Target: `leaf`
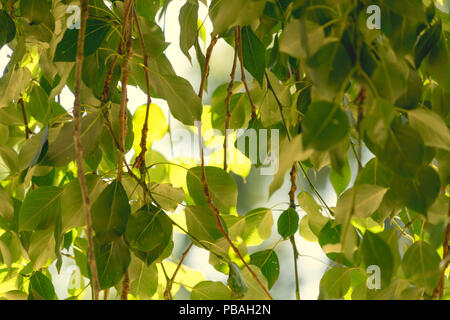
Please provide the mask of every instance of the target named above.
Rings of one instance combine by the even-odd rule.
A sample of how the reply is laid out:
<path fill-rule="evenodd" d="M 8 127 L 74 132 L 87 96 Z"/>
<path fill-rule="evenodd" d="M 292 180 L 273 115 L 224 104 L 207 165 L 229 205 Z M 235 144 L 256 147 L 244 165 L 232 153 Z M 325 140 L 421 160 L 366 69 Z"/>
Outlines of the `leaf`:
<path fill-rule="evenodd" d="M 155 263 L 149 266 L 148 266 L 143 262 L 139 260 L 132 256 L 131 261 L 129 268 L 130 284 L 130 293 L 134 296 L 141 299 L 151 299 L 155 293 L 158 287 L 158 271 Z"/>
<path fill-rule="evenodd" d="M 245 280 L 244 279 L 240 269 L 234 262 L 230 261 L 228 262 L 229 270 L 229 276 L 227 282 L 232 292 L 231 295 L 232 298 L 242 298 L 247 292 L 249 288 L 248 287 Z"/>
<path fill-rule="evenodd" d="M 164 210 L 171 211 L 175 211 L 178 205 L 182 203 L 185 197 L 185 194 L 182 188 L 174 188 L 171 184 L 167 183 L 160 184 L 151 184 L 150 191 L 153 197 L 156 201 Z"/>
<path fill-rule="evenodd" d="M 75 160 L 76 156 L 73 138 L 74 123 L 72 122 L 67 123 L 61 128 L 55 137 L 56 130 L 50 130 L 48 151 L 41 163 L 43 165 L 59 167 L 65 166 L 71 161 Z M 97 150 L 103 126 L 103 120 L 99 112 L 98 114 L 91 114 L 86 116 L 81 119 L 81 141 L 83 148 L 83 156 L 87 157 Z"/>
<path fill-rule="evenodd" d="M 294 19 L 286 26 L 280 39 L 280 51 L 285 52 L 294 57 L 301 59 L 306 59 L 314 55 L 320 48 L 323 44 L 325 39 L 323 28 L 317 24 L 311 21 L 306 21 Z"/>
<path fill-rule="evenodd" d="M 146 146 L 148 150 L 153 143 L 161 139 L 166 133 L 168 129 L 167 121 L 164 114 L 157 104 L 151 104 L 150 106 L 148 120 L 148 128 L 152 128 L 147 132 L 147 142 Z M 137 108 L 133 116 L 133 129 L 134 137 L 133 148 L 137 154 L 141 151 L 140 142 L 141 142 L 142 130 L 145 121 L 146 109 L 147 105 L 143 105 Z"/>
<path fill-rule="evenodd" d="M 47 228 L 54 224 L 58 215 L 61 213 L 61 196 L 64 189 L 52 186 L 44 186 L 30 191 L 27 194 L 21 207 L 19 214 L 19 230 L 42 230 Z"/>
<path fill-rule="evenodd" d="M 366 218 L 371 216 L 379 207 L 388 189 L 377 185 L 360 184 L 353 187 L 344 192 L 338 200 L 335 213 L 336 221 L 335 219 L 336 224 L 341 224 L 348 223 L 352 217 Z"/>
<path fill-rule="evenodd" d="M 447 92 L 450 92 L 450 56 L 449 41 L 448 37 L 442 36 L 436 46 L 434 46 L 432 50 L 424 62 L 425 63 L 424 68 L 431 74 L 432 78 L 436 80 Z"/>
<path fill-rule="evenodd" d="M 438 22 L 426 30 L 423 34 L 419 36 L 415 49 L 414 56 L 414 62 L 417 69 L 419 68 L 424 58 L 430 53 L 432 49 L 436 44 L 441 36 L 442 30 L 442 24 L 440 20 Z"/>
<path fill-rule="evenodd" d="M 313 148 L 320 151 L 325 151 L 338 143 L 347 137 L 349 130 L 349 123 L 346 115 L 337 104 L 325 101 L 315 101 L 309 108 L 303 120 L 303 143 L 305 148 Z"/>
<path fill-rule="evenodd" d="M 420 168 L 417 172 L 416 176 L 411 178 L 407 178 L 397 175 L 394 176 L 391 182 L 391 190 L 395 199 L 399 204 L 407 206 L 409 208 L 426 216 L 428 209 L 434 202 L 438 196 L 441 187 L 438 173 L 432 168 L 428 166 Z"/>
<path fill-rule="evenodd" d="M 330 42 L 321 47 L 316 54 L 309 58 L 306 62 L 305 69 L 306 73 L 310 76 L 312 81 L 322 95 L 330 99 L 345 85 L 352 68 L 352 62 L 348 54 L 343 45 L 336 41 L 334 42 Z"/>
<path fill-rule="evenodd" d="M 0 208 L 0 217 L 10 221 L 14 219 L 14 209 L 13 202 L 7 191 L 2 187 L 0 187 L 0 203 L 2 204 Z"/>
<path fill-rule="evenodd" d="M 191 57 L 189 53 L 189 49 L 194 45 L 196 41 L 198 36 L 197 27 L 198 13 L 199 5 L 197 0 L 188 0 L 183 6 L 180 10 L 179 16 L 180 32 L 180 48 L 184 55 L 191 61 Z"/>
<path fill-rule="evenodd" d="M 286 210 L 280 215 L 277 225 L 278 229 L 278 233 L 285 239 L 286 239 L 294 235 L 297 231 L 299 227 L 299 217 L 297 213 L 294 208 L 290 208 Z"/>
<path fill-rule="evenodd" d="M 245 241 L 248 246 L 254 245 L 258 245 L 270 237 L 272 231 L 273 221 L 272 210 L 265 208 L 258 208 L 250 211 L 245 215 L 245 228 L 242 237 Z"/>
<path fill-rule="evenodd" d="M 94 53 L 99 47 L 110 31 L 111 27 L 107 21 L 93 18 L 89 18 L 87 21 L 85 37 L 84 52 L 84 56 L 86 57 Z M 61 41 L 57 45 L 54 57 L 54 62 L 74 62 L 76 58 L 78 34 L 78 29 L 67 29 Z M 44 1 L 46 0 L 39 0 Z"/>
<path fill-rule="evenodd" d="M 20 0 L 20 7 L 21 15 L 29 20 L 30 24 L 34 24 L 34 25 L 42 23 L 47 17 L 50 13 L 50 8 L 46 0 Z"/>
<path fill-rule="evenodd" d="M 394 12 L 398 14 L 415 20 L 419 20 L 421 22 L 426 22 L 425 8 L 424 7 L 421 0 L 399 0 L 395 1 L 385 0 L 380 1 L 390 9 Z"/>
<path fill-rule="evenodd" d="M 343 297 L 348 291 L 350 287 L 351 283 L 351 269 L 342 267 L 335 267 L 330 269 L 325 273 L 320 282 L 320 292 L 319 299 L 323 299 L 327 300 L 332 299 L 339 299 Z"/>
<path fill-rule="evenodd" d="M 150 68 L 150 77 L 152 88 L 159 97 L 166 100 L 173 116 L 184 124 L 189 125 L 193 125 L 195 121 L 201 120 L 202 106 L 201 101 L 193 89 L 190 83 L 186 79 L 173 75 L 167 75 L 159 73 Z"/>
<path fill-rule="evenodd" d="M 8 43 L 14 39 L 16 34 L 16 27 L 14 22 L 11 18 L 9 14 L 4 10 L 0 10 L 0 25 L 2 25 L 2 29 L 0 31 L 0 48 L 2 48 L 4 44 Z"/>
<path fill-rule="evenodd" d="M 163 210 L 152 205 L 146 205 L 130 216 L 126 231 L 126 238 L 131 247 L 144 252 L 148 252 L 161 247 L 162 246 L 165 248 L 171 239 L 172 235 L 172 223 L 166 214 Z"/>
<path fill-rule="evenodd" d="M 195 286 L 192 290 L 191 296 L 191 300 L 231 300 L 231 293 L 230 289 L 221 282 L 211 281 L 202 281 L 195 285 Z"/>
<path fill-rule="evenodd" d="M 408 112 L 408 117 L 411 127 L 415 130 L 421 135 L 425 145 L 428 146 L 443 149 L 450 151 L 450 131 L 443 119 L 436 113 L 426 108 L 418 108 Z"/>
<path fill-rule="evenodd" d="M 250 264 L 255 265 L 260 268 L 262 273 L 268 281 L 268 288 L 271 289 L 274 284 L 277 280 L 279 276 L 280 272 L 280 267 L 278 257 L 274 250 L 263 250 L 265 251 L 254 252 L 250 257 Z"/>
<path fill-rule="evenodd" d="M 361 245 L 360 250 L 365 266 L 368 267 L 372 265 L 378 266 L 381 271 L 381 279 L 383 287 L 386 287 L 390 282 L 394 269 L 394 262 L 389 245 L 380 236 L 369 231 L 366 231 Z"/>
<path fill-rule="evenodd" d="M 189 233 L 196 237 L 199 241 L 205 241 L 209 243 L 214 243 L 224 235 L 218 230 L 216 219 L 213 212 L 208 208 L 197 206 L 187 206 L 185 212 L 186 218 L 186 222 Z"/>
<path fill-rule="evenodd" d="M 262 87 L 265 70 L 265 48 L 263 44 L 255 34 L 251 28 L 252 27 L 243 27 L 242 30 L 242 55 L 244 66 L 246 69 L 260 84 Z"/>
<path fill-rule="evenodd" d="M 114 286 L 122 279 L 130 263 L 130 252 L 123 240 L 119 238 L 120 239 L 104 244 L 95 240 L 95 256 L 97 265 L 98 275 L 101 290 L 102 289 L 106 289 Z"/>
<path fill-rule="evenodd" d="M 402 268 L 406 278 L 416 285 L 424 288 L 428 291 L 431 291 L 435 288 L 439 281 L 440 275 L 439 267 L 440 259 L 436 251 L 428 244 L 423 241 L 416 241 L 405 253 L 402 262 Z"/>
<path fill-rule="evenodd" d="M 329 219 L 322 214 L 322 209 L 320 205 L 316 201 L 312 195 L 307 192 L 303 191 L 298 194 L 297 198 L 299 206 L 307 213 L 309 223 L 309 227 L 313 233 L 317 236 L 320 232 L 321 229 L 325 226 Z"/>
<path fill-rule="evenodd" d="M 40 271 L 35 271 L 30 279 L 29 288 L 29 293 L 28 300 L 58 300 L 51 280 L 47 277 Z"/>
<path fill-rule="evenodd" d="M 236 206 L 238 193 L 236 183 L 231 175 L 219 168 L 206 166 L 205 169 L 206 180 L 209 187 L 209 191 L 214 205 L 217 207 L 221 214 L 228 214 L 232 208 Z M 186 181 L 189 194 L 197 205 L 207 206 L 206 198 L 204 192 L 202 181 L 202 170 L 200 166 L 189 169 L 186 177 Z"/>
<path fill-rule="evenodd" d="M 48 95 L 42 87 L 37 85 L 34 85 L 31 90 L 28 105 L 31 114 L 34 118 L 42 123 L 46 124 L 50 115 L 50 107 Z"/>
<path fill-rule="evenodd" d="M 366 136 L 365 141 L 369 149 L 376 155 L 378 159 L 385 167 L 398 174 L 407 177 L 415 176 L 417 170 L 421 167 L 424 156 L 424 144 L 422 138 L 416 131 L 406 124 L 393 123 L 387 139 L 384 145 L 375 145 Z"/>
<path fill-rule="evenodd" d="M 98 242 L 105 243 L 117 239 L 125 232 L 130 213 L 130 207 L 127 195 L 122 185 L 118 180 L 114 180 L 104 189 L 92 206 L 91 213 L 92 211 L 92 223 L 96 236 Z"/>

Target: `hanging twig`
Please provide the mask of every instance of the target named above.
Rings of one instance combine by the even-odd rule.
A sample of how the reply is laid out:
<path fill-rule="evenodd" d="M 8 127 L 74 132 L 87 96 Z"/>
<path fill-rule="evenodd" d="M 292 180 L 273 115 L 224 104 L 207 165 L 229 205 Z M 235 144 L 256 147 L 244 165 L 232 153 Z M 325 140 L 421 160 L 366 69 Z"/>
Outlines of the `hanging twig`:
<path fill-rule="evenodd" d="M 27 141 L 29 139 L 29 135 L 33 132 L 29 129 L 27 117 L 23 100 L 21 97 L 18 101 L 18 102 L 21 107 L 22 114 L 24 122 L 25 128 L 25 135 Z"/>
<path fill-rule="evenodd" d="M 201 161 L 201 168 L 202 174 L 201 181 L 203 185 L 203 189 L 207 204 L 214 214 L 216 220 L 216 224 L 219 230 L 222 234 L 230 246 L 258 284 L 263 290 L 270 299 L 273 299 L 271 295 L 262 283 L 254 272 L 250 267 L 242 256 L 240 252 L 234 244 L 225 230 L 225 229 L 220 218 L 220 213 L 213 203 L 209 190 L 209 187 L 206 178 L 204 155 L 202 139 L 202 128 L 201 121 L 199 126 L 198 124 L 198 131 L 199 145 Z M 207 51 L 205 68 L 202 75 L 202 81 L 200 87 L 199 96 L 201 100 L 203 95 L 203 90 L 207 77 L 209 67 L 209 63 L 211 56 L 213 47 L 217 41 L 217 38 L 213 38 L 209 47 Z"/>
<path fill-rule="evenodd" d="M 238 52 L 238 32 L 236 26 L 235 31 L 235 50 L 233 63 L 232 70 L 230 76 L 230 81 L 227 90 L 227 95 L 225 101 L 226 112 L 225 121 L 225 132 L 223 148 L 224 156 L 224 171 L 227 171 L 227 152 L 228 136 L 227 132 L 230 126 L 231 115 L 230 108 L 231 96 L 232 98 L 234 84 L 235 80 L 235 75 L 237 66 Z"/>
<path fill-rule="evenodd" d="M 164 294 L 165 299 L 168 300 L 172 300 L 171 290 L 176 277 L 189 252 L 193 246 L 193 245 L 192 241 L 191 243 L 182 255 L 181 259 L 177 265 L 177 266 L 171 278 L 167 278 L 167 283 L 166 288 Z"/>
<path fill-rule="evenodd" d="M 78 37 L 74 84 L 75 98 L 73 112 L 74 130 L 73 135 L 77 159 L 78 179 L 79 179 L 82 196 L 86 222 L 86 231 L 88 243 L 88 247 L 87 258 L 91 273 L 93 288 L 93 293 L 94 300 L 98 300 L 100 291 L 94 247 L 91 207 L 89 196 L 83 165 L 83 148 L 81 142 L 81 105 L 80 96 L 82 72 L 82 67 L 84 56 L 84 48 L 86 27 L 88 15 L 88 0 L 81 0 L 81 16 L 80 27 Z"/>
<path fill-rule="evenodd" d="M 148 123 L 150 108 L 152 102 L 151 97 L 151 89 L 149 73 L 148 62 L 148 55 L 143 37 L 135 9 L 133 7 L 133 16 L 138 34 L 141 48 L 143 55 L 143 60 L 144 66 L 143 68 L 145 76 L 146 82 L 146 87 L 147 101 L 145 118 L 143 126 L 141 133 L 141 139 L 140 143 L 141 151 L 135 160 L 133 167 L 139 169 L 141 173 L 141 178 L 145 180 L 145 173 L 144 175 L 146 165 L 145 160 L 145 155 L 147 151 L 147 141 L 148 127 Z"/>
<path fill-rule="evenodd" d="M 299 255 L 295 240 L 295 236 L 294 235 L 290 237 L 290 240 L 293 251 L 294 265 L 295 278 L 296 292 L 296 299 L 300 301 L 300 293 L 299 280 L 298 265 L 297 263 Z M 297 170 L 295 165 L 293 165 L 290 174 L 290 179 L 291 185 L 289 193 L 290 207 L 291 208 L 295 210 L 296 206 L 295 201 L 295 193 L 297 189 L 296 184 Z"/>
<path fill-rule="evenodd" d="M 441 271 L 440 278 L 438 285 L 435 289 L 433 293 L 433 299 L 440 299 L 443 297 L 445 286 L 445 273 L 450 263 L 450 254 L 449 250 L 450 242 L 450 223 L 448 222 L 445 233 L 443 244 L 443 257 L 442 261 L 445 261 Z M 448 212 L 448 216 L 449 222 L 450 220 L 450 198 L 449 200 Z"/>
<path fill-rule="evenodd" d="M 241 27 L 237 25 L 237 40 L 236 42 L 239 49 L 239 56 L 241 75 L 241 80 L 244 85 L 246 93 L 248 97 L 251 107 L 251 119 L 253 120 L 257 118 L 256 109 L 256 107 L 252 98 L 246 79 L 243 61 L 242 37 Z"/>

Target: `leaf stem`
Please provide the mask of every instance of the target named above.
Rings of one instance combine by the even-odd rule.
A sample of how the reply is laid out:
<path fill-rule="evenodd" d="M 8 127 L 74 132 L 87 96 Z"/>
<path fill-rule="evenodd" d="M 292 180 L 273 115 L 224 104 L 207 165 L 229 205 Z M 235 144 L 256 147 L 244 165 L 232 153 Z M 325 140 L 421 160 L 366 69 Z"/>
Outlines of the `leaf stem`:
<path fill-rule="evenodd" d="M 177 265 L 177 266 L 171 278 L 169 279 L 168 279 L 166 287 L 164 294 L 165 299 L 167 300 L 171 300 L 172 294 L 171 295 L 172 286 L 177 275 L 189 252 L 192 248 L 193 247 L 193 243 L 191 242 L 189 246 L 187 248 L 182 255 L 181 259 Z"/>

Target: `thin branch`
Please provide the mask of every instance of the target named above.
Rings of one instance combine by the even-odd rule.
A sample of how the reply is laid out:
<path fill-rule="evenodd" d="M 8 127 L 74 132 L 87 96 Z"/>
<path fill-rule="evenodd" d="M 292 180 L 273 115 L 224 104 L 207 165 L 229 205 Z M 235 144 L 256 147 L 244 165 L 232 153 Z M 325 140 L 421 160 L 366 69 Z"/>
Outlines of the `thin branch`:
<path fill-rule="evenodd" d="M 120 181 L 122 177 L 123 173 L 122 167 L 125 155 L 125 140 L 127 128 L 127 109 L 128 97 L 127 88 L 129 76 L 129 72 L 128 63 L 131 58 L 132 54 L 132 25 L 131 12 L 133 4 L 133 0 L 125 0 L 125 7 L 129 8 L 125 14 L 123 21 L 123 32 L 125 35 L 126 42 L 124 51 L 126 51 L 122 59 L 122 63 L 121 67 L 122 71 L 121 88 L 122 89 L 121 96 L 121 101 L 119 113 L 119 142 L 120 148 L 118 158 L 118 180 Z"/>
<path fill-rule="evenodd" d="M 15 12 L 14 5 L 14 0 L 9 0 L 10 10 L 10 14 L 13 19 L 15 16 L 14 10 Z"/>
<path fill-rule="evenodd" d="M 298 265 L 297 263 L 299 255 L 295 240 L 295 236 L 294 235 L 290 237 L 290 240 L 293 251 L 294 265 L 295 278 L 296 292 L 296 299 L 300 301 L 300 293 L 299 280 Z M 297 170 L 295 165 L 293 165 L 290 174 L 290 179 L 291 185 L 289 193 L 290 204 L 290 208 L 294 209 L 296 208 L 295 199 L 295 193 L 297 189 L 296 184 Z"/>
<path fill-rule="evenodd" d="M 91 206 L 83 165 L 83 148 L 81 142 L 81 115 L 80 117 L 81 109 L 80 93 L 81 87 L 82 67 L 84 56 L 84 48 L 86 27 L 88 15 L 88 0 L 81 0 L 81 20 L 78 38 L 75 75 L 74 87 L 75 91 L 75 97 L 73 113 L 74 129 L 73 135 L 76 152 L 77 160 L 78 177 L 80 184 L 86 221 L 86 229 L 88 244 L 87 260 L 90 268 L 93 286 L 93 293 L 94 300 L 98 300 L 100 291 L 94 247 L 93 232 L 91 210 Z"/>
<path fill-rule="evenodd" d="M 143 60 L 144 66 L 143 68 L 145 76 L 146 82 L 146 87 L 147 101 L 145 118 L 143 126 L 141 133 L 141 139 L 140 143 L 141 151 L 135 160 L 133 167 L 140 169 L 141 174 L 141 178 L 145 177 L 144 173 L 146 164 L 145 161 L 145 155 L 147 151 L 147 141 L 148 127 L 148 123 L 150 108 L 152 102 L 151 97 L 151 89 L 149 73 L 148 62 L 148 55 L 143 37 L 139 23 L 135 8 L 133 8 L 133 16 L 138 34 L 141 48 L 143 55 Z"/>
<path fill-rule="evenodd" d="M 171 292 L 173 284 L 177 275 L 189 252 L 193 246 L 193 245 L 192 241 L 191 243 L 182 255 L 181 259 L 178 264 L 171 278 L 167 279 L 167 283 L 166 288 L 164 294 L 164 298 L 165 296 L 166 300 L 171 300 L 172 295 Z"/>
<path fill-rule="evenodd" d="M 237 28 L 237 46 L 239 49 L 239 56 L 241 75 L 241 80 L 243 84 L 251 106 L 251 119 L 253 120 L 257 118 L 256 110 L 256 106 L 252 98 L 247 82 L 245 74 L 244 66 L 243 61 L 242 37 L 241 27 L 239 25 Z"/>
<path fill-rule="evenodd" d="M 23 100 L 21 97 L 18 101 L 18 102 L 21 107 L 22 114 L 24 122 L 25 128 L 25 135 L 27 141 L 29 139 L 29 135 L 33 132 L 29 129 L 27 117 Z"/>
<path fill-rule="evenodd" d="M 443 297 L 445 286 L 445 274 L 446 270 L 450 263 L 450 254 L 449 250 L 450 242 L 450 222 L 449 221 L 446 228 L 443 245 L 443 257 L 442 261 L 445 261 L 441 271 L 440 278 L 438 285 L 435 289 L 433 293 L 433 299 L 440 299 Z M 448 218 L 450 221 L 450 199 L 449 198 L 448 214 Z"/>
<path fill-rule="evenodd" d="M 230 126 L 231 115 L 230 108 L 231 97 L 232 97 L 236 71 L 237 66 L 238 52 L 238 32 L 236 26 L 235 31 L 235 50 L 233 63 L 232 70 L 230 76 L 230 81 L 227 90 L 227 95 L 225 101 L 226 112 L 225 125 L 225 132 L 223 148 L 224 154 L 224 171 L 227 171 L 227 152 L 228 136 L 227 132 Z"/>
<path fill-rule="evenodd" d="M 124 276 L 124 281 L 123 279 L 122 285 L 121 300 L 128 300 L 128 295 L 130 291 L 130 281 L 128 269 L 127 269 Z"/>
<path fill-rule="evenodd" d="M 201 181 L 203 185 L 203 191 L 206 198 L 207 204 L 214 214 L 216 220 L 216 224 L 219 230 L 222 234 L 230 246 L 259 285 L 270 299 L 273 299 L 271 295 L 245 260 L 238 249 L 233 243 L 226 231 L 224 227 L 220 218 L 220 213 L 216 206 L 213 203 L 211 195 L 209 191 L 209 187 L 206 178 L 206 174 L 204 156 L 203 146 L 202 139 L 202 126 L 200 121 L 200 125 L 198 125 L 198 133 L 199 145 L 201 161 L 201 168 L 202 174 Z M 206 80 L 209 68 L 209 63 L 214 45 L 217 41 L 217 38 L 213 38 L 209 47 L 207 51 L 205 69 L 203 70 L 202 79 L 199 92 L 199 98 L 202 99 L 203 95 L 203 90 Z"/>

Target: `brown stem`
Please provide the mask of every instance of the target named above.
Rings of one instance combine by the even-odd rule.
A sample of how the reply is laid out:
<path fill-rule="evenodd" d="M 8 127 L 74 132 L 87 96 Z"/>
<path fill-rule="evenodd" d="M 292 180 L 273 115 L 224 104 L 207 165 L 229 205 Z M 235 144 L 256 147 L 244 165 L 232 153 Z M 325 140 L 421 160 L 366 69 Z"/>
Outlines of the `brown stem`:
<path fill-rule="evenodd" d="M 273 298 L 254 272 L 247 263 L 237 248 L 233 243 L 225 230 L 220 217 L 220 213 L 213 203 L 209 190 L 209 187 L 206 178 L 204 155 L 202 139 L 202 128 L 201 121 L 199 126 L 198 124 L 198 134 L 202 174 L 201 181 L 203 185 L 203 189 L 207 204 L 215 215 L 216 223 L 217 227 L 222 234 L 233 250 L 256 281 L 270 299 L 274 299 Z M 209 68 L 209 64 L 214 46 L 217 41 L 217 37 L 213 37 L 207 50 L 205 62 L 205 68 L 203 71 L 202 78 L 198 95 L 201 100 L 203 96 L 203 91 L 207 77 Z"/>
<path fill-rule="evenodd" d="M 131 12 L 133 4 L 133 0 L 125 0 L 125 8 L 130 8 L 125 14 L 123 21 L 123 34 L 125 34 L 125 55 L 123 56 L 121 68 L 122 69 L 121 90 L 122 88 L 121 97 L 121 101 L 119 113 L 119 145 L 120 147 L 118 159 L 118 180 L 121 181 L 123 174 L 123 163 L 125 154 L 125 140 L 127 128 L 127 106 L 128 100 L 127 91 L 127 87 L 129 76 L 128 62 L 131 58 L 132 52 L 132 29 Z"/>
<path fill-rule="evenodd" d="M 450 237 L 450 198 L 449 200 L 448 213 L 448 217 L 449 221 L 446 228 L 443 245 L 443 261 L 446 261 L 441 271 L 440 278 L 438 285 L 435 289 L 433 293 L 433 299 L 440 299 L 443 297 L 445 286 L 445 274 L 446 270 L 450 263 L 449 255 Z"/>
<path fill-rule="evenodd" d="M 257 118 L 256 109 L 256 107 L 252 98 L 247 82 L 245 74 L 244 66 L 243 61 L 242 38 L 241 28 L 239 25 L 237 28 L 237 45 L 239 49 L 239 56 L 241 75 L 241 80 L 244 85 L 246 93 L 248 97 L 251 107 L 251 119 L 253 120 Z"/>
<path fill-rule="evenodd" d="M 103 291 L 104 295 L 104 300 L 108 300 L 109 288 L 108 288 Z"/>
<path fill-rule="evenodd" d="M 145 118 L 143 127 L 141 133 L 141 139 L 140 143 L 141 151 L 139 155 L 137 156 L 133 167 L 140 168 L 141 176 L 144 180 L 145 176 L 144 173 L 146 164 L 145 161 L 145 155 L 147 151 L 147 143 L 148 125 L 148 121 L 151 103 L 151 89 L 148 64 L 148 55 L 138 19 L 135 9 L 133 9 L 133 15 L 136 26 L 138 33 L 140 44 L 143 54 L 143 60 L 144 66 L 143 68 L 145 76 L 146 81 L 146 85 L 147 101 Z"/>
<path fill-rule="evenodd" d="M 230 108 L 231 97 L 232 97 L 236 71 L 237 66 L 238 52 L 238 44 L 237 39 L 238 35 L 237 26 L 235 29 L 235 41 L 236 45 L 232 69 L 230 76 L 230 81 L 227 90 L 227 95 L 225 101 L 226 112 L 225 125 L 225 132 L 223 148 L 224 154 L 224 171 L 227 171 L 227 152 L 228 136 L 227 132 L 230 126 L 231 115 Z"/>
<path fill-rule="evenodd" d="M 84 56 L 84 48 L 86 27 L 88 15 L 88 0 L 81 0 L 81 20 L 78 38 L 76 61 L 75 76 L 74 85 L 75 93 L 74 110 L 73 108 L 74 128 L 73 137 L 76 151 L 78 175 L 82 196 L 86 222 L 86 229 L 88 244 L 87 258 L 91 273 L 93 288 L 93 293 L 94 300 L 98 300 L 100 291 L 94 247 L 93 232 L 91 210 L 91 206 L 83 165 L 83 148 L 81 142 L 81 115 L 80 117 L 81 110 L 80 93 L 81 87 L 82 67 Z"/>
<path fill-rule="evenodd" d="M 212 54 L 213 49 L 216 44 L 218 39 L 217 36 L 216 36 L 211 39 L 211 40 L 210 44 L 207 49 L 205 59 L 205 67 L 203 71 L 201 82 L 198 95 L 202 101 L 204 89 L 206 84 L 207 77 L 209 73 L 209 65 Z"/>
<path fill-rule="evenodd" d="M 299 274 L 297 260 L 298 262 L 299 253 L 296 245 L 295 238 L 296 237 L 292 236 L 290 238 L 291 245 L 293 250 L 294 266 L 295 275 L 296 295 L 296 299 L 300 301 Z M 290 177 L 291 187 L 289 192 L 290 208 L 295 209 L 296 205 L 295 204 L 295 193 L 297 189 L 296 184 L 297 170 L 296 165 L 293 165 L 291 170 L 290 173 Z"/>
<path fill-rule="evenodd" d="M 128 270 L 126 270 L 122 284 L 121 300 L 128 300 L 128 295 L 130 291 L 130 280 Z"/>
<path fill-rule="evenodd" d="M 166 300 L 171 300 L 172 295 L 171 294 L 172 287 L 176 277 L 189 252 L 193 246 L 193 243 L 191 243 L 182 255 L 181 259 L 178 264 L 171 278 L 169 279 L 168 277 L 166 288 L 164 293 L 164 297 L 166 297 Z"/>
<path fill-rule="evenodd" d="M 10 10 L 10 14 L 13 19 L 15 15 L 14 10 L 15 10 L 14 7 L 14 0 L 9 0 Z"/>
<path fill-rule="evenodd" d="M 21 107 L 22 114 L 24 122 L 25 128 L 25 135 L 27 141 L 29 138 L 30 133 L 32 133 L 33 132 L 29 129 L 27 117 L 23 100 L 21 97 L 18 101 L 18 102 Z"/>

